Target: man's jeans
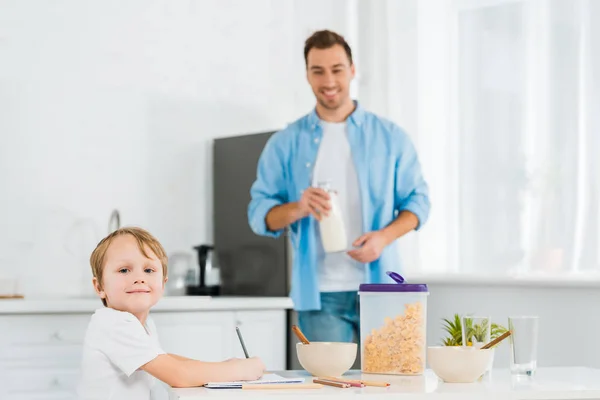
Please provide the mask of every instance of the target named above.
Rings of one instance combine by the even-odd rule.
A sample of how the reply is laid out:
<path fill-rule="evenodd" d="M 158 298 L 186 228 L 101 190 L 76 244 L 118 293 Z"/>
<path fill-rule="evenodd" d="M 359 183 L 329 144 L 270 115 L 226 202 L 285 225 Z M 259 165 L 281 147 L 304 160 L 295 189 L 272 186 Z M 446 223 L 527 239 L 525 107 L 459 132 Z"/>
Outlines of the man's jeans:
<path fill-rule="evenodd" d="M 298 311 L 298 319 L 300 328 L 309 341 L 348 342 L 358 342 L 360 337 L 359 324 L 359 318 L 358 295 L 356 291 L 351 292 L 320 292 L 322 306 L 321 310 L 315 311 Z"/>

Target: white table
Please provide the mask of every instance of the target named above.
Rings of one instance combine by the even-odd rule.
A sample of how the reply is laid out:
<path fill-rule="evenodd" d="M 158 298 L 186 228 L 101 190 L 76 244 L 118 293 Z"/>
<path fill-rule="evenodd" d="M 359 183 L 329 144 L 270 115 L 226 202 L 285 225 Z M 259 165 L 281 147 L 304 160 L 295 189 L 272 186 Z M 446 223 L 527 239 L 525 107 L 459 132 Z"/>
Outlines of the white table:
<path fill-rule="evenodd" d="M 348 399 L 360 396 L 366 399 L 440 400 L 561 400 L 600 399 L 600 370 L 581 367 L 540 368 L 533 378 L 524 377 L 516 378 L 511 376 L 507 369 L 494 370 L 474 384 L 454 384 L 441 382 L 432 371 L 427 370 L 423 376 L 413 377 L 382 375 L 362 375 L 364 380 L 388 381 L 392 385 L 386 388 L 372 387 L 343 389 L 326 386 L 320 389 L 289 390 L 256 390 L 195 388 L 177 389 L 170 389 L 171 400 L 197 400 L 209 397 L 221 399 L 260 398 L 282 398 L 287 400 Z M 287 377 L 304 376 L 306 383 L 312 382 L 312 378 L 304 371 L 286 371 L 274 373 Z M 351 379 L 360 379 L 361 375 L 359 371 L 350 371 L 344 377 Z"/>

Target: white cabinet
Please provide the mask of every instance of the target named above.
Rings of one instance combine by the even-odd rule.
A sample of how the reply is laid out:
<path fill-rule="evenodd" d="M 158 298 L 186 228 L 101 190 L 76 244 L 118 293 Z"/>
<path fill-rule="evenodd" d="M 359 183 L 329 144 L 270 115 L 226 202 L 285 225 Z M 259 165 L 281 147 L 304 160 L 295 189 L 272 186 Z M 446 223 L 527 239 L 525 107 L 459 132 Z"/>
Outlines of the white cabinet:
<path fill-rule="evenodd" d="M 244 358 L 245 356 L 235 330 L 236 325 L 240 328 L 248 351 L 250 356 L 258 356 L 263 360 L 268 370 L 284 370 L 286 366 L 286 314 L 284 310 L 270 310 L 258 311 L 251 310 L 247 311 L 180 312 L 156 313 L 151 314 L 155 322 L 163 349 L 167 352 L 205 361 L 221 361 L 233 357 Z"/>
<path fill-rule="evenodd" d="M 81 350 L 86 327 L 89 317 L 78 315 L 10 315 L 0 317 L 0 399 L 36 399 L 47 398 L 69 400 L 74 398 L 75 383 L 79 372 Z"/>
<path fill-rule="evenodd" d="M 78 315 L 39 315 L 33 316 L 11 315 L 9 316 L 0 316 L 0 359 L 11 359 L 17 361 L 31 361 L 36 358 L 41 362 L 58 358 L 66 354 L 79 355 L 88 320 Z"/>
<path fill-rule="evenodd" d="M 267 370 L 286 370 L 286 351 L 277 349 L 286 349 L 286 316 L 285 312 L 275 311 L 237 311 L 235 314 L 235 323 L 240 329 L 248 352 L 250 356 L 257 356 L 261 358 L 266 366 Z M 235 357 L 244 357 L 243 349 L 234 331 L 233 353 Z"/>
<path fill-rule="evenodd" d="M 233 311 L 212 311 L 208 312 L 164 312 L 152 313 L 152 317 L 156 325 L 161 345 L 164 351 L 195 359 L 206 361 L 221 361 L 231 357 L 231 341 L 235 328 Z"/>
<path fill-rule="evenodd" d="M 0 399 L 29 400 L 45 399 L 52 400 L 74 400 L 78 381 L 82 344 L 92 311 L 84 311 L 57 313 L 18 313 L 2 314 L 0 309 Z M 218 308 L 214 310 L 164 310 L 152 311 L 151 315 L 155 322 L 163 349 L 168 352 L 206 361 L 219 361 L 234 357 L 245 357 L 235 331 L 236 326 L 240 327 L 250 355 L 261 357 L 269 370 L 281 370 L 286 368 L 286 309 L 245 310 L 225 309 Z"/>
<path fill-rule="evenodd" d="M 2 383 L 5 396 L 0 396 L 3 399 L 40 399 L 49 397 L 67 400 L 75 399 L 76 384 L 78 380 L 79 371 L 78 367 L 66 368 L 54 368 L 48 367 L 40 368 L 33 365 L 27 367 L 15 368 L 7 368 L 3 373 L 3 377 L 6 381 Z"/>

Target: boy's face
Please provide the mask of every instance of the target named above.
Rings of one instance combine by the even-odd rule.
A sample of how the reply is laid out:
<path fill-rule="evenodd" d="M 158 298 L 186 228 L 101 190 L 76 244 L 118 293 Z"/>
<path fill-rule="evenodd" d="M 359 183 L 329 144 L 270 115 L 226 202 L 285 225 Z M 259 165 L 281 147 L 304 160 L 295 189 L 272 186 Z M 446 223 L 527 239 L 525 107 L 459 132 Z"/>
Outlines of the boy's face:
<path fill-rule="evenodd" d="M 146 258 L 141 252 L 135 238 L 130 235 L 123 235 L 115 238 L 107 250 L 105 257 L 105 264 L 103 270 L 102 282 L 100 283 L 94 277 L 94 285 L 101 298 L 105 298 L 109 307 L 122 311 L 127 311 L 144 321 L 150 308 L 155 305 L 163 294 L 166 280 L 163 276 L 162 264 L 155 254 L 147 247 L 144 248 L 150 258 Z"/>
<path fill-rule="evenodd" d="M 354 78 L 355 72 L 354 65 L 350 61 L 344 49 L 341 45 L 334 45 L 333 47 L 325 49 L 312 48 L 308 53 L 307 58 L 307 79 L 319 104 L 326 109 L 331 110 L 335 110 L 350 100 L 350 82 Z"/>

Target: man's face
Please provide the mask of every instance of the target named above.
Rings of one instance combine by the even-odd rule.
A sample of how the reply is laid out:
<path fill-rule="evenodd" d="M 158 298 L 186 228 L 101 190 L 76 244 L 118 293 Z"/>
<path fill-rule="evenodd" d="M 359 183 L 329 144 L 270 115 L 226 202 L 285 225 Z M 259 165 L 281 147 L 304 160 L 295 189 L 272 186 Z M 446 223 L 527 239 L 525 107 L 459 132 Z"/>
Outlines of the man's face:
<path fill-rule="evenodd" d="M 319 104 L 326 109 L 334 111 L 350 100 L 349 90 L 351 81 L 354 77 L 355 73 L 354 65 L 350 63 L 347 55 L 344 49 L 341 45 L 334 45 L 333 47 L 325 49 L 312 48 L 307 55 L 307 79 L 310 84 Z"/>

